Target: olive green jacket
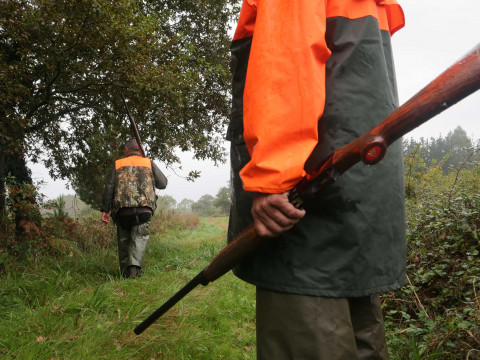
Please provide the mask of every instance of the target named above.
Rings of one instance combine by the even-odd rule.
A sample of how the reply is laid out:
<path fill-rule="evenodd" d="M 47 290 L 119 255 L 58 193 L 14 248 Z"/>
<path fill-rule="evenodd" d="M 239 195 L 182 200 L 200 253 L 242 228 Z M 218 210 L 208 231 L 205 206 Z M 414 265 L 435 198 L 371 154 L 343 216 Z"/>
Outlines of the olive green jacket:
<path fill-rule="evenodd" d="M 306 216 L 291 230 L 274 239 L 268 241 L 256 252 L 234 269 L 236 275 L 247 282 L 266 289 L 297 294 L 333 297 L 357 297 L 397 289 L 406 282 L 406 266 L 405 219 L 402 141 L 398 141 L 390 146 L 384 159 L 375 166 L 357 164 L 345 173 L 330 187 L 305 204 Z M 318 123 L 319 143 L 304 166 L 307 172 L 335 151 L 375 127 L 398 106 L 397 92 L 389 32 L 380 30 L 375 19 L 368 16 L 353 20 L 342 17 L 327 18 L 327 44 L 332 53 L 327 63 L 325 110 Z M 228 131 L 228 138 L 231 142 L 232 185 L 234 189 L 228 234 L 229 241 L 252 222 L 251 213 L 252 194 L 243 190 L 239 172 L 250 159 L 243 138 L 243 93 L 252 37 L 233 41 L 231 48 L 233 61 L 233 101 L 231 122 Z"/>

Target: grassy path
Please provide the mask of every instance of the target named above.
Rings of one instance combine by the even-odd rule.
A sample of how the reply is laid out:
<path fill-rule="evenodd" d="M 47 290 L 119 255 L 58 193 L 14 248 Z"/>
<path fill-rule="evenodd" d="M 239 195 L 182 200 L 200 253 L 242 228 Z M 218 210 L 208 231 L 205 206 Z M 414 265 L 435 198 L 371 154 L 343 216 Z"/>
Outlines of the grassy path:
<path fill-rule="evenodd" d="M 116 249 L 93 254 L 75 253 L 69 257 L 58 259 L 45 258 L 22 267 L 17 267 L 1 278 L 0 293 L 0 358 L 11 359 L 193 359 L 255 359 L 254 336 L 254 289 L 237 279 L 230 273 L 205 287 L 199 286 L 141 335 L 134 335 L 133 328 L 137 325 L 208 264 L 209 260 L 225 245 L 226 219 L 209 219 L 203 221 L 195 230 L 171 231 L 161 235 L 152 234 L 146 255 L 144 276 L 136 280 L 124 280 L 118 277 L 116 267 Z"/>
<path fill-rule="evenodd" d="M 255 359 L 255 324 L 254 288 L 237 279 L 230 273 L 205 287 L 198 286 L 141 335 L 134 335 L 133 329 L 203 269 L 225 245 L 227 218 L 207 218 L 192 230 L 170 230 L 161 234 L 152 234 L 145 259 L 144 277 L 134 280 L 124 280 L 118 275 L 116 246 L 112 242 L 113 228 L 107 228 L 103 235 L 95 233 L 99 226 L 77 228 L 77 238 L 83 242 L 72 243 L 68 230 L 61 236 L 51 233 L 49 238 L 60 251 L 38 253 L 27 260 L 12 259 L 0 248 L 0 359 L 44 360 L 109 359 L 171 360 L 196 359 L 204 360 L 221 359 Z M 473 279 L 473 295 L 460 311 L 430 312 L 431 318 L 414 317 L 401 307 L 413 303 L 412 296 L 402 297 L 401 291 L 384 295 L 384 303 L 393 302 L 386 310 L 387 338 L 391 360 L 448 360 L 457 359 L 480 360 L 478 348 L 478 298 L 475 286 Z M 476 249 L 465 264 L 468 268 L 478 254 Z"/>

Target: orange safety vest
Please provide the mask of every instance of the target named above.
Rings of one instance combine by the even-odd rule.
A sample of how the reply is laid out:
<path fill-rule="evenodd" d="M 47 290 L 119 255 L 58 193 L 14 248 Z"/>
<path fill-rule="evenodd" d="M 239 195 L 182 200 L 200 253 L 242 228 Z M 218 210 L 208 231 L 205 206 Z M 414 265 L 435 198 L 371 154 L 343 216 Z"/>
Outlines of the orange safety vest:
<path fill-rule="evenodd" d="M 150 169 L 152 169 L 151 160 L 147 158 L 136 156 L 130 156 L 125 158 L 119 159 L 115 161 L 115 170 L 117 170 L 123 167 L 131 166 L 146 167 Z"/>
<path fill-rule="evenodd" d="M 399 4 L 394 0 L 359 1 L 354 0 L 280 1 L 244 0 L 234 38 L 236 40 L 253 37 L 249 60 L 243 101 L 244 137 L 251 159 L 240 172 L 245 191 L 280 193 L 290 190 L 305 174 L 304 165 L 318 141 L 317 123 L 324 110 L 325 98 L 325 69 L 330 53 L 325 41 L 326 19 L 334 17 L 344 17 L 353 20 L 371 15 L 378 20 L 380 30 L 388 31 L 392 34 L 404 26 L 404 14 Z"/>

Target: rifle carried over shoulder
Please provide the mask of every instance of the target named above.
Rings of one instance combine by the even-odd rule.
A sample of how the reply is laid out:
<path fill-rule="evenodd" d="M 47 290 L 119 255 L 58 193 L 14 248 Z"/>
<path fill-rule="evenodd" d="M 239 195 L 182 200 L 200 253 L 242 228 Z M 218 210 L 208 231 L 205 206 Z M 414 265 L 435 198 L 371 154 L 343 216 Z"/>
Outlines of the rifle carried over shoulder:
<path fill-rule="evenodd" d="M 128 116 L 130 123 L 130 127 L 133 133 L 138 145 L 142 157 L 145 157 L 145 154 L 142 148 L 141 143 L 140 137 L 135 121 L 130 112 L 125 99 L 125 98 L 122 91 L 121 94 L 122 100 Z"/>
<path fill-rule="evenodd" d="M 339 149 L 329 157 L 316 169 L 307 175 L 290 191 L 289 201 L 297 207 L 302 207 L 303 199 L 313 196 L 337 179 L 341 174 L 360 161 L 368 165 L 373 165 L 377 163 L 384 157 L 387 147 L 393 142 L 438 114 L 474 92 L 480 88 L 480 43 L 473 50 L 444 72 L 404 104 L 398 108 L 376 127 L 355 140 Z M 229 271 L 245 257 L 257 249 L 264 239 L 258 236 L 253 226 L 251 225 L 244 230 L 213 258 L 209 265 L 205 268 L 172 297 L 154 312 L 134 329 L 135 334 L 140 334 L 199 284 L 205 285 L 217 279 Z"/>

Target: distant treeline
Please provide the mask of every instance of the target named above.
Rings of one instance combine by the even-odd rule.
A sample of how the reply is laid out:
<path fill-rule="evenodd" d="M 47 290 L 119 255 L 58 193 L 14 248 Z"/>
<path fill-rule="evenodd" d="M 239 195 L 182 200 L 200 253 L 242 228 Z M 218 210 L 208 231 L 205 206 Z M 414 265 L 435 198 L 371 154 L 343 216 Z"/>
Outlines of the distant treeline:
<path fill-rule="evenodd" d="M 202 195 L 197 202 L 190 199 L 184 199 L 179 202 L 170 195 L 158 196 L 157 203 L 157 212 L 168 211 L 176 211 L 184 213 L 196 213 L 200 216 L 207 216 L 228 215 L 230 204 L 230 189 L 228 186 L 220 188 L 215 197 L 209 194 Z M 47 203 L 43 210 L 43 214 L 51 214 L 56 216 L 77 217 L 91 213 L 96 211 L 89 205 L 84 202 L 76 195 L 60 195 L 54 200 Z"/>
<path fill-rule="evenodd" d="M 445 137 L 413 139 L 413 138 L 404 139 L 403 144 L 406 169 L 407 173 L 416 172 L 421 172 L 427 167 L 434 165 L 439 166 L 445 174 L 460 167 L 469 168 L 473 163 L 478 162 L 480 154 L 480 140 L 474 140 L 468 137 L 466 131 L 459 126 L 454 130 L 449 132 Z M 209 194 L 202 195 L 197 202 L 190 199 L 183 199 L 179 201 L 169 195 L 159 196 L 157 203 L 158 211 L 165 211 L 174 210 L 185 213 L 194 212 L 201 216 L 227 215 L 230 207 L 230 186 L 220 188 L 215 197 Z M 75 217 L 93 211 L 91 207 L 75 195 L 62 195 L 53 202 L 51 208 L 47 212 L 52 214 L 59 211 L 65 211 L 68 216 Z M 416 166 L 411 168 L 412 163 Z"/>
<path fill-rule="evenodd" d="M 440 136 L 437 138 L 431 137 L 427 139 L 423 138 L 416 140 L 412 138 L 408 139 L 404 139 L 403 146 L 407 163 L 409 158 L 414 157 L 423 161 L 424 165 L 428 166 L 438 164 L 445 174 L 461 166 L 468 167 L 479 159 L 480 141 L 478 140 L 475 141 L 468 137 L 464 129 L 459 126 L 455 130 L 451 131 L 444 137 Z"/>

